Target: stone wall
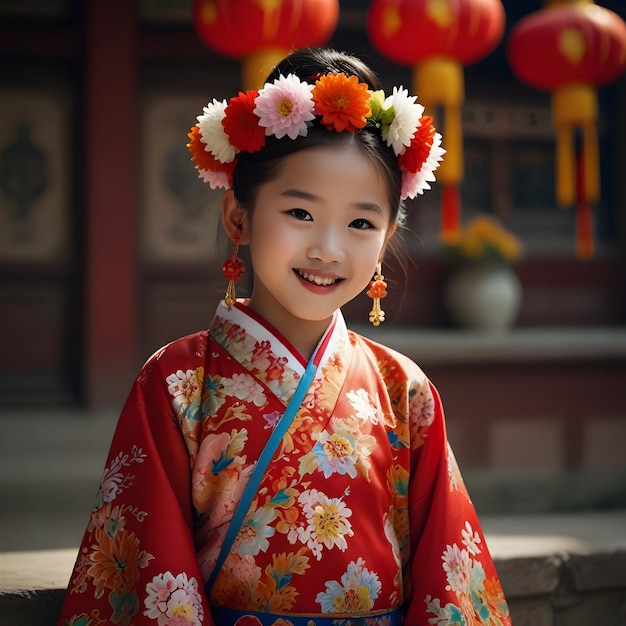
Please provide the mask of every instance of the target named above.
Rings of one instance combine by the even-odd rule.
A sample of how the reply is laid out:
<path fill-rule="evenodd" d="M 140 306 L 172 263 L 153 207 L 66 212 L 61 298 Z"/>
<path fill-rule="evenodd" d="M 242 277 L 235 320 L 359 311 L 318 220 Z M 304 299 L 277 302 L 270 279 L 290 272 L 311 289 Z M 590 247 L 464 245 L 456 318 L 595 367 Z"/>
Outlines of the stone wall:
<path fill-rule="evenodd" d="M 496 560 L 496 566 L 500 574 L 515 626 L 626 626 L 626 551 L 620 551 L 582 555 L 565 553 L 539 557 L 522 557 Z"/>

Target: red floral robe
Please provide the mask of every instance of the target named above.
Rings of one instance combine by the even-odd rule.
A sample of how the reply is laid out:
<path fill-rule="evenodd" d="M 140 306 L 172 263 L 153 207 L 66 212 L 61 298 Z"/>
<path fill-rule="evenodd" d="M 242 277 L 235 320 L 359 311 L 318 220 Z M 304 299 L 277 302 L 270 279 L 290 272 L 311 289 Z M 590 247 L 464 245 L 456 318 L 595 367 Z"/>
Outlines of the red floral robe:
<path fill-rule="evenodd" d="M 384 612 L 400 606 L 407 625 L 510 625 L 506 603 L 475 512 L 447 442 L 442 407 L 437 393 L 422 371 L 410 359 L 347 330 L 338 311 L 317 350 L 318 373 L 266 472 L 207 600 L 205 585 L 212 572 L 231 517 L 270 432 L 280 418 L 307 364 L 281 336 L 239 302 L 232 308 L 220 305 L 210 329 L 182 338 L 160 349 L 143 367 L 120 417 L 99 491 L 68 588 L 60 622 L 64 625 L 136 624 L 188 625 L 236 623 L 215 620 L 216 606 L 274 616 L 269 623 L 290 626 L 290 616 L 335 617 L 337 626 L 350 624 L 351 615 L 372 626 L 391 624 Z M 258 623 L 249 618 L 239 624 Z"/>

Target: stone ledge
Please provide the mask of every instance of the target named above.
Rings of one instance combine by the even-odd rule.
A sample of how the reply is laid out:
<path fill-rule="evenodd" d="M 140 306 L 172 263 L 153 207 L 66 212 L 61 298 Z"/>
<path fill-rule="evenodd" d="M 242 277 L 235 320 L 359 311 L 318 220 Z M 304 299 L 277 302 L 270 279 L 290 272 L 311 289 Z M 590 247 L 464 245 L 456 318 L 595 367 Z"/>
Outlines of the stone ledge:
<path fill-rule="evenodd" d="M 56 626 L 68 582 L 77 553 L 76 549 L 0 553 L 0 612 L 3 626 Z"/>
<path fill-rule="evenodd" d="M 618 549 L 614 551 L 582 554 L 562 553 L 545 556 L 502 558 L 493 558 L 509 604 L 514 626 L 587 626 L 598 624 L 605 626 L 624 626 L 626 622 L 626 549 Z"/>
<path fill-rule="evenodd" d="M 509 600 L 516 597 L 544 596 L 549 595 L 556 590 L 559 584 L 561 562 L 557 556 L 545 556 L 521 557 L 502 559 L 494 556 L 494 562 L 506 595 Z"/>
<path fill-rule="evenodd" d="M 508 546 L 497 542 L 492 552 L 510 606 L 514 626 L 588 626 L 593 623 L 608 626 L 621 626 L 626 623 L 626 549 L 585 553 L 519 554 L 528 548 L 527 544 L 517 545 L 514 538 L 508 540 Z M 3 626 L 55 626 L 76 554 L 76 549 L 42 551 L 0 553 L 0 611 Z"/>
<path fill-rule="evenodd" d="M 363 325 L 352 325 L 353 330 L 406 354 L 422 366 L 439 365 L 455 365 L 473 363 L 526 363 L 530 362 L 553 363 L 578 361 L 582 362 L 607 361 L 621 363 L 626 362 L 626 327 L 518 327 L 505 332 L 412 328 L 403 328 L 394 326 L 373 328 Z"/>

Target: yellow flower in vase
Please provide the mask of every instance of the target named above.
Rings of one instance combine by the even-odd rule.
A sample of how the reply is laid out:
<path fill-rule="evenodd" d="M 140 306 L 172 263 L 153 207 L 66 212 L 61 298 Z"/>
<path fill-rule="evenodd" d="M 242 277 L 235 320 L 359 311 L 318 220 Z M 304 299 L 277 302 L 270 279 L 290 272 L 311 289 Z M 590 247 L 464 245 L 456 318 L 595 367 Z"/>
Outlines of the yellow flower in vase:
<path fill-rule="evenodd" d="M 487 261 L 498 261 L 512 264 L 520 258 L 522 249 L 519 239 L 512 233 L 506 229 L 496 217 L 488 215 L 479 215 L 471 220 L 461 233 L 458 242 L 447 246 L 447 256 L 454 262 L 461 264 L 465 262 L 471 263 Z"/>

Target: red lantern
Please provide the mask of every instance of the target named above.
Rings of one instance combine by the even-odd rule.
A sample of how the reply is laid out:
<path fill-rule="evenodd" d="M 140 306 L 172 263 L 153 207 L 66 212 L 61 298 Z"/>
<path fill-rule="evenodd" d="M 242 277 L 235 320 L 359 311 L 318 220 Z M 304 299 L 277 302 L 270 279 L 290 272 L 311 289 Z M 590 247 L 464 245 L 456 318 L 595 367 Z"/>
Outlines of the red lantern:
<path fill-rule="evenodd" d="M 442 240 L 451 243 L 458 238 L 460 231 L 460 206 L 458 186 L 463 177 L 463 156 L 460 108 L 464 100 L 464 80 L 462 66 L 475 62 L 489 53 L 496 47 L 503 34 L 505 21 L 504 9 L 500 0 L 372 0 L 367 17 L 367 32 L 375 48 L 392 61 L 414 67 L 414 92 L 426 107 L 444 106 L 444 123 L 442 127 L 443 145 L 447 153 L 437 172 L 438 179 L 443 185 L 442 222 Z"/>
<path fill-rule="evenodd" d="M 552 92 L 552 114 L 557 133 L 556 199 L 561 206 L 577 204 L 577 249 L 580 258 L 590 258 L 593 253 L 592 218 L 590 205 L 599 199 L 600 189 L 598 146 L 596 127 L 597 101 L 595 86 L 605 85 L 619 76 L 626 67 L 626 23 L 615 13 L 590 2 L 582 3 L 571 0 L 567 3 L 547 2 L 545 8 L 530 15 L 518 22 L 512 30 L 507 46 L 507 53 L 511 67 L 520 80 L 538 89 Z M 577 146 L 576 135 L 579 129 L 581 138 Z"/>
<path fill-rule="evenodd" d="M 203 41 L 218 52 L 227 56 L 243 59 L 243 89 L 258 88 L 275 64 L 287 55 L 290 50 L 308 46 L 313 46 L 325 44 L 336 28 L 339 16 L 339 4 L 337 0 L 194 0 L 193 21 L 196 32 Z"/>

